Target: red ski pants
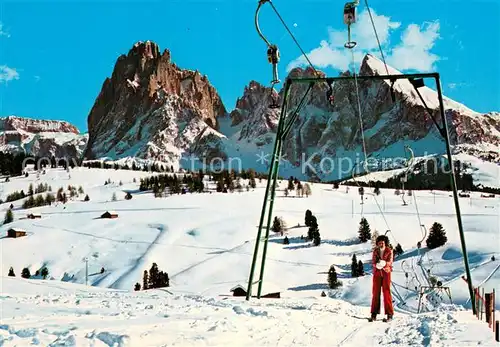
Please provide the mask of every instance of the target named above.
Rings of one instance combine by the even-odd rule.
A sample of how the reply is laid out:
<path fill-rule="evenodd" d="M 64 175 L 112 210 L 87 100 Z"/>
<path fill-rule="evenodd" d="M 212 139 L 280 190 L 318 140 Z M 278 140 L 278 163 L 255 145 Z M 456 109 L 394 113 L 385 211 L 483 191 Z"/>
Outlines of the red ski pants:
<path fill-rule="evenodd" d="M 376 270 L 373 274 L 372 301 L 371 308 L 372 315 L 380 314 L 380 299 L 381 289 L 382 289 L 384 301 L 384 311 L 386 315 L 393 315 L 394 311 L 392 302 L 391 287 L 391 273 L 386 272 L 382 270 Z"/>

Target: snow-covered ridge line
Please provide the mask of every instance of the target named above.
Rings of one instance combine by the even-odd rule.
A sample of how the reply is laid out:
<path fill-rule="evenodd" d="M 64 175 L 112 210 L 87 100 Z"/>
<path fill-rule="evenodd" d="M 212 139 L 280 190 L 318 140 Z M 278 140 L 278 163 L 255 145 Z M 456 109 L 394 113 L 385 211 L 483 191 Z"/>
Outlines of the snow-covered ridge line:
<path fill-rule="evenodd" d="M 395 89 L 405 95 L 411 95 L 413 98 L 413 102 L 422 106 L 422 103 L 412 84 L 407 79 L 399 79 L 394 84 Z M 419 90 L 428 107 L 432 109 L 437 109 L 439 106 L 438 93 L 434 90 L 426 86 L 419 88 Z M 370 54 L 367 54 L 364 61 L 372 70 L 376 75 L 386 75 L 387 73 L 386 68 L 383 61 Z M 474 116 L 481 115 L 481 113 L 475 111 L 458 102 L 455 101 L 443 95 L 443 100 L 445 108 L 452 108 Z M 389 71 L 389 75 L 402 75 L 402 72 L 388 65 L 387 66 L 387 70 Z M 390 86 L 392 82 L 388 81 L 383 81 Z"/>
<path fill-rule="evenodd" d="M 9 116 L 5 117 L 0 117 L 0 131 L 4 131 L 15 130 L 22 131 L 30 133 L 49 132 L 69 132 L 73 133 L 78 134 L 80 133 L 78 129 L 67 121 L 53 120 L 47 120 L 37 119 L 15 116 Z"/>

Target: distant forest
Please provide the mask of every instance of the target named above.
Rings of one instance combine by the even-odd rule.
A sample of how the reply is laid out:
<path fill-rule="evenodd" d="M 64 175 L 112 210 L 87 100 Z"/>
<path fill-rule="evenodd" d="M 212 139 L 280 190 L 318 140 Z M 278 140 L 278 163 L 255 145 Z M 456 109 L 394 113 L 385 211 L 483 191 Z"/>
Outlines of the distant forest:
<path fill-rule="evenodd" d="M 404 189 L 411 190 L 440 190 L 451 191 L 451 182 L 446 161 L 440 161 L 436 162 L 436 157 L 426 161 L 424 160 L 418 163 L 408 172 L 406 181 L 404 184 Z M 35 164 L 35 170 L 38 164 L 45 168 L 50 165 L 51 168 L 62 167 L 66 169 L 68 166 L 72 168 L 81 164 L 79 159 L 66 157 L 60 158 L 50 157 L 41 162 L 41 157 L 33 157 L 24 153 L 5 153 L 0 150 L 0 174 L 10 176 L 19 176 L 24 174 L 23 169 L 23 163 L 28 164 Z M 500 194 L 500 188 L 486 187 L 480 184 L 475 184 L 472 175 L 465 171 L 471 167 L 460 161 L 453 161 L 457 183 L 457 188 L 462 191 L 476 191 L 496 194 Z M 84 163 L 84 167 L 99 167 L 109 169 L 150 170 L 154 172 L 174 172 L 173 167 L 165 167 L 155 164 L 150 167 L 139 167 L 134 164 L 130 167 L 114 163 L 101 163 L 97 161 Z M 370 187 L 377 188 L 402 189 L 403 187 L 401 180 L 405 173 L 400 173 L 402 174 L 389 178 L 386 182 L 378 181 L 360 182 L 343 182 L 344 185 Z M 260 173 L 256 173 L 255 177 L 261 179 L 266 179 L 268 174 Z M 341 181 L 329 181 L 324 183 L 339 184 Z M 283 176 L 278 178 L 282 180 Z"/>
<path fill-rule="evenodd" d="M 407 175 L 406 182 L 404 182 L 404 189 L 409 190 L 438 190 L 451 191 L 451 179 L 449 173 L 449 169 L 445 163 L 441 163 L 436 166 L 436 159 L 431 159 L 418 163 Z M 458 160 L 453 162 L 454 166 L 457 188 L 459 191 L 476 191 L 496 194 L 500 194 L 500 188 L 486 187 L 480 184 L 475 184 L 471 174 L 464 171 L 471 167 Z M 343 183 L 344 185 L 355 186 L 359 185 L 365 187 L 397 189 L 403 189 L 402 179 L 406 173 L 402 173 L 398 175 L 390 178 L 386 182 L 376 181 L 362 182 L 358 180 L 357 183 L 352 181 Z M 339 182 L 330 182 L 335 184 Z"/>
<path fill-rule="evenodd" d="M 0 174 L 8 176 L 19 176 L 24 174 L 23 170 L 25 165 L 35 165 L 35 170 L 39 170 L 38 165 L 44 168 L 48 166 L 52 168 L 60 167 L 67 168 L 68 166 L 75 167 L 80 162 L 75 158 L 57 158 L 53 156 L 49 159 L 45 157 L 43 162 L 41 157 L 34 157 L 23 152 L 15 153 L 5 153 L 0 150 Z"/>

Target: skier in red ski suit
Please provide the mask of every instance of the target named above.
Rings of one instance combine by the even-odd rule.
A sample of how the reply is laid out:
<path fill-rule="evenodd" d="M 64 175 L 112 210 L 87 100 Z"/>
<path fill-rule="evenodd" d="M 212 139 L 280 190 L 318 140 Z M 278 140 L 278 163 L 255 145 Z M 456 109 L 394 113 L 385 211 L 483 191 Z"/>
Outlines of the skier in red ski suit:
<path fill-rule="evenodd" d="M 373 278 L 371 314 L 370 322 L 375 320 L 378 313 L 380 313 L 380 301 L 381 287 L 383 292 L 384 304 L 384 310 L 388 321 L 392 320 L 394 312 L 392 301 L 391 288 L 391 276 L 393 260 L 393 250 L 388 246 L 389 242 L 388 237 L 384 235 L 379 235 L 376 240 L 376 246 L 372 255 Z M 382 269 L 378 269 L 376 266 L 380 260 L 384 260 L 386 263 Z"/>

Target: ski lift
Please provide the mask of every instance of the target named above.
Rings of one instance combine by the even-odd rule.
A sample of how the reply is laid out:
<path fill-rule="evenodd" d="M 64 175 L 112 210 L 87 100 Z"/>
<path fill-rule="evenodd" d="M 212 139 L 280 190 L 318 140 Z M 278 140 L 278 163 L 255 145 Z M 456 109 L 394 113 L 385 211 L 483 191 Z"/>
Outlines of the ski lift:
<path fill-rule="evenodd" d="M 344 7 L 344 24 L 349 25 L 350 25 L 356 22 L 355 3 L 349 2 L 350 3 L 346 3 Z"/>
<path fill-rule="evenodd" d="M 255 13 L 255 26 L 259 35 L 267 45 L 267 59 L 270 64 L 272 64 L 272 76 L 271 87 L 274 92 L 274 85 L 281 83 L 278 76 L 278 70 L 277 65 L 280 59 L 280 53 L 278 48 L 276 44 L 271 44 L 269 40 L 265 37 L 260 29 L 259 24 L 258 16 L 262 5 L 270 0 L 260 0 L 257 9 Z M 280 106 L 275 98 L 273 96 L 272 101 L 268 108 L 275 109 L 280 108 Z"/>
<path fill-rule="evenodd" d="M 356 12 L 355 7 L 359 4 L 359 0 L 354 2 L 349 2 L 345 4 L 344 9 L 344 24 L 346 24 L 348 29 L 348 40 L 344 45 L 345 48 L 350 49 L 354 48 L 357 44 L 356 42 L 351 40 L 351 25 L 355 23 L 356 21 Z"/>
<path fill-rule="evenodd" d="M 280 53 L 278 48 L 277 45 L 273 44 L 268 47 L 267 54 L 268 62 L 273 65 L 273 80 L 270 82 L 274 85 L 280 83 L 280 81 L 278 77 L 277 65 L 279 61 L 280 57 Z"/>

